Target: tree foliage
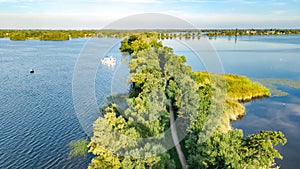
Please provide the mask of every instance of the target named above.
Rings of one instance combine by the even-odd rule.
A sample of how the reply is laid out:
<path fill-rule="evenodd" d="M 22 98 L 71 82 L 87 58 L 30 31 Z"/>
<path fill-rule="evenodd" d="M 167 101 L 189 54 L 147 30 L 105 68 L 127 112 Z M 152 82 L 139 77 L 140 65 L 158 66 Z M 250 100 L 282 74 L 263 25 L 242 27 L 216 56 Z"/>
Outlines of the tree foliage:
<path fill-rule="evenodd" d="M 220 89 L 225 92 L 226 96 L 226 100 L 224 100 L 224 104 L 223 111 L 219 127 L 219 131 L 226 132 L 231 129 L 230 122 L 239 119 L 237 118 L 242 118 L 245 112 L 245 108 L 240 102 L 250 101 L 257 98 L 267 97 L 270 96 L 270 90 L 265 87 L 261 84 L 256 82 L 252 82 L 249 78 L 243 76 L 239 76 L 230 74 L 226 74 L 216 75 L 211 73 L 205 72 L 193 72 L 196 81 L 199 86 L 200 96 L 204 103 L 206 99 L 210 105 L 213 100 L 211 93 L 216 90 Z M 202 97 L 206 95 L 208 89 L 210 92 L 210 96 L 205 98 Z M 208 104 L 202 103 L 203 106 Z M 226 84 L 222 86 L 220 84 Z M 218 91 L 213 93 L 219 93 Z"/>
<path fill-rule="evenodd" d="M 281 132 L 263 131 L 257 134 L 252 134 L 244 138 L 242 130 L 232 130 L 230 124 L 230 120 L 236 119 L 237 116 L 246 109 L 238 102 L 248 98 L 252 99 L 253 93 L 257 96 L 267 96 L 270 94 L 268 89 L 257 83 L 253 83 L 247 77 L 232 75 L 215 75 L 205 72 L 194 72 L 195 79 L 198 83 L 201 100 L 200 110 L 205 112 L 210 113 L 211 104 L 213 100 L 212 91 L 217 89 L 221 79 L 226 79 L 226 86 L 222 89 L 226 91 L 226 100 L 225 105 L 219 124 L 219 126 L 212 136 L 205 140 L 203 140 L 201 133 L 203 129 L 198 127 L 202 125 L 201 121 L 196 124 L 186 140 L 185 145 L 188 152 L 188 163 L 191 168 L 232 168 L 236 169 L 245 168 L 249 169 L 256 168 L 264 168 L 277 167 L 274 161 L 275 158 L 282 159 L 282 157 L 274 147 L 279 144 L 284 145 L 286 140 Z"/>
<path fill-rule="evenodd" d="M 123 40 L 121 43 L 120 51 L 122 52 L 131 54 L 133 56 L 137 54 L 137 52 L 152 48 L 159 49 L 157 48 L 162 47 L 162 43 L 157 41 L 158 37 L 158 34 L 153 32 L 149 32 L 151 33 L 147 33 L 131 35 L 128 39 Z"/>
<path fill-rule="evenodd" d="M 204 124 L 215 119 L 209 119 L 221 111 L 223 102 L 219 99 L 223 93 L 222 79 L 228 80 L 226 84 L 229 92 L 238 93 L 244 97 L 243 92 L 259 88 L 258 92 L 262 91 L 267 93 L 266 89 L 246 78 L 232 75 L 221 75 L 217 76 L 206 73 L 193 73 L 191 67 L 186 65 L 185 57 L 175 55 L 172 49 L 164 46 L 158 41 L 159 35 L 155 33 L 134 34 L 123 40 L 120 48 L 122 52 L 130 53 L 132 57 L 129 64 L 131 74 L 129 78 L 131 85 L 129 96 L 126 101 L 128 107 L 120 112 L 117 104 L 112 103 L 103 109 L 104 118 L 99 118 L 94 124 L 94 132 L 88 147 L 88 151 L 95 155 L 88 168 L 175 168 L 174 154 L 161 144 L 155 144 L 165 139 L 164 131 L 170 127 L 170 107 L 174 108 L 174 112 L 177 119 L 183 119 L 184 124 L 181 124 L 189 135 L 180 143 L 186 147 L 186 155 L 190 168 L 268 168 L 274 166 L 274 159 L 282 157 L 274 147 L 278 144 L 285 144 L 286 140 L 281 132 L 262 132 L 244 137 L 241 130 L 228 130 L 224 133 L 217 129 L 210 138 L 204 141 L 201 131 L 210 129 Z M 239 105 L 239 100 L 230 95 L 232 99 L 226 100 L 225 110 L 232 111 Z M 151 138 L 156 137 L 156 141 L 144 143 L 140 138 Z M 229 117 L 221 116 L 226 122 L 231 121 Z M 217 124 L 222 125 L 222 120 Z M 191 33 L 190 37 L 196 35 Z"/>
<path fill-rule="evenodd" d="M 17 33 L 13 33 L 10 35 L 10 39 L 13 40 L 27 40 L 26 34 L 19 32 L 15 32 Z"/>
<path fill-rule="evenodd" d="M 276 158 L 283 159 L 279 152 L 273 147 L 279 144 L 284 145 L 286 142 L 286 140 L 281 132 L 263 131 L 257 134 L 252 134 L 245 138 L 244 138 L 242 130 L 233 130 L 225 134 L 219 133 L 215 133 L 213 137 L 209 138 L 206 142 L 201 143 L 197 143 L 197 140 L 189 140 L 186 145 L 193 145 L 194 149 L 189 149 L 189 164 L 191 168 L 230 168 L 235 169 L 246 168 L 253 169 L 251 168 L 267 169 L 271 167 L 276 167 L 274 159 Z"/>
<path fill-rule="evenodd" d="M 46 32 L 41 34 L 40 36 L 40 40 L 69 40 L 69 34 L 65 32 L 53 31 L 49 32 Z"/>

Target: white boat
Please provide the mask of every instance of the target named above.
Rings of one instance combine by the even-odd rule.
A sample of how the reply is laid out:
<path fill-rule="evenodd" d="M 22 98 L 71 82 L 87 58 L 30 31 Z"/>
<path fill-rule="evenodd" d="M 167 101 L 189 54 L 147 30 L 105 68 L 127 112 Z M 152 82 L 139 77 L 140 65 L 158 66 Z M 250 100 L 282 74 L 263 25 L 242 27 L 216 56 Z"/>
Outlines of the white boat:
<path fill-rule="evenodd" d="M 33 72 L 34 74 L 34 69 L 33 68 L 28 71 L 32 74 Z"/>
<path fill-rule="evenodd" d="M 116 59 L 111 56 L 110 57 L 106 56 L 101 60 L 102 65 L 103 64 L 108 65 L 112 65 L 116 64 Z"/>

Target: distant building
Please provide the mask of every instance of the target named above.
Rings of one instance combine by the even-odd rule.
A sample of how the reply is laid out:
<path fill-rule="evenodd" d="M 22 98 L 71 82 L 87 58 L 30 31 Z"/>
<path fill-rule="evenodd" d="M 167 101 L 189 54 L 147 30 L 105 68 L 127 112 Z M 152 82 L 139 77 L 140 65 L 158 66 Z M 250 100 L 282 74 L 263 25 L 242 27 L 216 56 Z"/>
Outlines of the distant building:
<path fill-rule="evenodd" d="M 255 30 L 251 30 L 250 33 L 253 34 L 257 34 L 257 31 Z"/>
<path fill-rule="evenodd" d="M 257 31 L 253 29 L 251 30 L 246 30 L 246 34 L 247 34 L 250 35 L 248 34 L 256 35 L 257 33 Z"/>
<path fill-rule="evenodd" d="M 273 35 L 277 32 L 274 30 L 270 30 L 265 33 L 268 35 Z"/>

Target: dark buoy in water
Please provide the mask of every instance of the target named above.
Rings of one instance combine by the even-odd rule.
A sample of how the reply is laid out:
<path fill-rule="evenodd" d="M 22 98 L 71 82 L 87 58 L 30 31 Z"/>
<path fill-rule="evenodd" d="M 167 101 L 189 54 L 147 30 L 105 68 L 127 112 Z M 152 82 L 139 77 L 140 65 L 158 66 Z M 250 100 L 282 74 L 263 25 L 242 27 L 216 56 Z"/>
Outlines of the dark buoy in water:
<path fill-rule="evenodd" d="M 34 69 L 30 69 L 30 71 L 29 71 L 31 74 L 34 73 Z"/>

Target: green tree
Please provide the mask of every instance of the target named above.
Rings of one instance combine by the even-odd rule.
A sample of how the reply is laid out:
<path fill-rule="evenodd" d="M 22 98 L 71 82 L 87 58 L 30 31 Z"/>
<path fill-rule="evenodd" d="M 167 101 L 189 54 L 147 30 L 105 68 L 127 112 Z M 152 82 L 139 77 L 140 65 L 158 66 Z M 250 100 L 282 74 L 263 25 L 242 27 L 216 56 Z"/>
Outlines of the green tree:
<path fill-rule="evenodd" d="M 48 31 L 50 32 L 45 32 L 40 35 L 40 40 L 69 40 L 69 34 L 65 32 L 57 31 Z"/>
<path fill-rule="evenodd" d="M 263 132 L 251 135 L 245 138 L 241 130 L 231 130 L 227 129 L 223 132 L 216 130 L 210 138 L 204 140 L 202 131 L 213 132 L 215 128 L 205 124 L 212 121 L 221 126 L 224 121 L 230 125 L 230 120 L 224 111 L 219 122 L 218 112 L 222 112 L 224 103 L 226 103 L 225 111 L 231 111 L 237 107 L 239 98 L 246 98 L 250 95 L 255 96 L 259 93 L 268 94 L 268 90 L 260 85 L 252 82 L 247 78 L 230 75 L 214 75 L 207 73 L 192 72 L 192 68 L 186 65 L 186 57 L 174 55 L 172 48 L 165 47 L 158 41 L 159 35 L 155 33 L 144 33 L 133 35 L 123 40 L 119 50 L 131 54 L 131 60 L 129 64 L 131 74 L 129 78 L 131 84 L 130 94 L 126 101 L 128 107 L 120 112 L 117 104 L 112 103 L 103 109 L 104 118 L 99 118 L 94 124 L 94 133 L 88 146 L 89 152 L 95 155 L 89 166 L 91 168 L 175 168 L 174 153 L 169 153 L 163 145 L 150 142 L 144 143 L 142 138 L 157 137 L 157 143 L 165 139 L 163 133 L 170 125 L 170 113 L 174 113 L 177 119 L 183 119 L 183 128 L 189 135 L 180 143 L 186 147 L 186 154 L 190 168 L 268 168 L 274 166 L 274 158 L 282 158 L 274 147 L 278 144 L 285 144 L 286 140 L 281 132 Z M 227 85 L 230 100 L 222 100 Z M 223 79 L 227 80 L 226 84 Z"/>
<path fill-rule="evenodd" d="M 245 138 L 243 136 L 243 132 L 240 130 L 233 130 L 225 134 L 221 133 L 216 133 L 210 138 L 206 141 L 202 143 L 197 143 L 197 139 L 193 138 L 189 139 L 187 145 L 193 145 L 194 149 L 189 149 L 189 159 L 188 161 L 191 168 L 229 168 L 233 169 L 248 168 L 256 168 L 265 169 L 277 167 L 274 160 L 276 158 L 282 159 L 282 157 L 274 147 L 279 144 L 283 145 L 287 142 L 283 134 L 280 132 L 263 131 L 257 134 L 252 134 Z"/>
<path fill-rule="evenodd" d="M 16 33 L 11 33 L 10 36 L 10 40 L 26 40 L 27 39 L 25 34 L 21 32 L 14 32 Z"/>

